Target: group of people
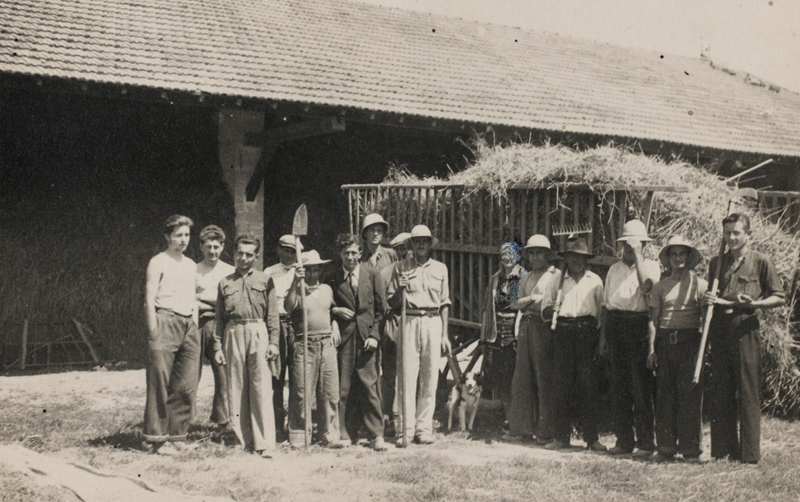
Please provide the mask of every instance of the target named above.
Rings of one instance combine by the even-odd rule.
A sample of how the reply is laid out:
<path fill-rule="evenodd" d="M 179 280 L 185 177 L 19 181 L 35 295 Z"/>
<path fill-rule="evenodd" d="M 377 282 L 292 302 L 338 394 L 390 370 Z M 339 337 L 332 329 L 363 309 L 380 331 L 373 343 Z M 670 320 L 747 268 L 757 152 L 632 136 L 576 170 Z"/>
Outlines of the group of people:
<path fill-rule="evenodd" d="M 199 234 L 204 260 L 198 265 L 185 255 L 193 222 L 180 214 L 168 218 L 163 229 L 168 249 L 152 258 L 147 269 L 145 305 L 149 333 L 145 438 L 159 454 L 173 454 L 192 447 L 184 441 L 196 407 L 196 392 L 204 357 L 210 360 L 215 382 L 211 421 L 231 427 L 239 446 L 272 458 L 277 437 L 286 436 L 293 447 L 302 446 L 311 432 L 306 415 L 314 407 L 315 442 L 333 448 L 344 448 L 364 437 L 376 452 L 388 449 L 383 437 L 395 437 L 398 445 L 433 443 L 433 421 L 441 355 L 451 352 L 448 331 L 450 302 L 448 268 L 430 256 L 438 241 L 424 224 L 396 236 L 387 248 L 389 225 L 378 213 L 365 216 L 359 235 L 339 234 L 336 244 L 339 254 L 335 267 L 313 250 L 302 252 L 301 240 L 286 234 L 277 244 L 278 263 L 262 271 L 253 268 L 262 248 L 259 240 L 248 234 L 235 238 L 233 267 L 220 260 L 226 236 L 216 225 L 204 228 Z M 495 391 L 505 409 L 510 438 L 535 441 L 551 451 L 569 447 L 575 424 L 588 449 L 667 462 L 680 455 L 688 462 L 698 461 L 701 453 L 703 380 L 692 384 L 705 308 L 715 305 L 710 332 L 711 457 L 756 462 L 760 459 L 760 341 L 757 311 L 782 305 L 784 292 L 770 258 L 749 248 L 749 217 L 733 213 L 722 221 L 727 252 L 722 257 L 718 293 L 692 271 L 703 260 L 698 250 L 683 237 L 673 237 L 658 255 L 661 264 L 643 257 L 643 249 L 651 240 L 642 221 L 629 220 L 620 237 L 623 259 L 610 267 L 604 281 L 586 266 L 593 255 L 584 238 L 571 236 L 560 254 L 565 264 L 562 271 L 547 236 L 532 235 L 524 247 L 511 241 L 501 246 L 499 271 L 491 276 L 481 309 L 484 383 Z M 611 353 L 613 428 L 617 444 L 609 450 L 598 439 L 599 358 Z M 288 415 L 283 398 L 286 382 L 289 386 Z"/>
<path fill-rule="evenodd" d="M 553 266 L 556 256 L 546 235 L 532 235 L 524 248 L 513 242 L 502 244 L 499 269 L 492 278 L 484 301 L 481 339 L 485 346 L 485 383 L 496 392 L 505 410 L 511 440 L 534 440 L 548 450 L 568 449 L 575 423 L 588 449 L 661 462 L 672 462 L 679 454 L 686 462 L 698 462 L 702 451 L 702 405 L 705 387 L 703 377 L 693 383 L 706 308 L 715 305 L 708 338 L 711 373 L 708 392 L 711 427 L 711 456 L 755 463 L 760 459 L 760 392 L 761 364 L 759 321 L 754 311 L 781 306 L 785 294 L 771 259 L 749 247 L 750 220 L 745 214 L 733 213 L 723 220 L 723 237 L 728 251 L 722 256 L 718 292 L 709 290 L 719 257 L 712 258 L 707 281 L 692 271 L 703 259 L 698 249 L 682 236 L 673 236 L 657 255 L 661 264 L 643 257 L 643 249 L 651 240 L 641 220 L 628 221 L 621 232 L 622 260 L 611 265 L 604 281 L 586 267 L 593 255 L 584 237 L 570 236 L 560 256 L 566 264 L 563 271 Z M 612 426 L 617 442 L 610 450 L 598 440 L 599 358 L 610 354 Z"/>
<path fill-rule="evenodd" d="M 386 451 L 385 435 L 398 436 L 398 445 L 433 443 L 433 417 L 440 355 L 448 350 L 449 281 L 446 267 L 429 256 L 436 241 L 427 227 L 421 224 L 393 239 L 390 247 L 384 246 L 390 225 L 378 214 L 365 216 L 360 235 L 340 234 L 337 238 L 338 266 L 324 270 L 329 263 L 314 250 L 304 251 L 300 239 L 287 234 L 278 240 L 278 263 L 261 271 L 253 268 L 261 252 L 260 240 L 251 235 L 239 235 L 234 242 L 234 265 L 220 260 L 227 236 L 214 224 L 199 232 L 203 260 L 199 265 L 185 255 L 194 222 L 177 214 L 167 219 L 163 228 L 167 249 L 152 258 L 148 266 L 145 299 L 148 332 L 147 379 L 144 436 L 156 454 L 172 455 L 193 448 L 185 439 L 196 410 L 196 393 L 204 359 L 209 358 L 215 381 L 211 421 L 232 430 L 239 445 L 268 459 L 274 455 L 276 438 L 287 435 L 291 447 L 307 445 L 309 433 L 320 445 L 342 449 L 365 437 L 374 451 Z M 397 385 L 410 390 L 398 404 Z M 406 424 L 399 419 L 401 407 L 407 412 Z M 284 389 L 288 380 L 289 400 L 284 404 Z M 311 409 L 316 429 L 308 427 Z"/>

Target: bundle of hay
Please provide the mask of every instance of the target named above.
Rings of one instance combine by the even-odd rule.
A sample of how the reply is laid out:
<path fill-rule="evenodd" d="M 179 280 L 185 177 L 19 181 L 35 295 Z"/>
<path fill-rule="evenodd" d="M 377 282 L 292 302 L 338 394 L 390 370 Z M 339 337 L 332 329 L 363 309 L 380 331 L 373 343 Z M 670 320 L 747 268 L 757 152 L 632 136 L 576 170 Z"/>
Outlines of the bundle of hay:
<path fill-rule="evenodd" d="M 651 231 L 655 241 L 645 252 L 651 258 L 655 258 L 659 250 L 672 235 L 682 235 L 694 243 L 707 260 L 697 273 L 705 274 L 708 260 L 718 252 L 721 235 L 721 220 L 725 215 L 728 200 L 733 191 L 723 180 L 702 169 L 681 161 L 666 162 L 659 158 L 646 156 L 623 147 L 604 146 L 580 151 L 561 145 L 536 146 L 528 143 L 492 146 L 478 139 L 474 145 L 475 162 L 466 169 L 451 175 L 448 182 L 467 185 L 502 197 L 511 186 L 520 185 L 536 188 L 564 187 L 572 184 L 589 185 L 602 194 L 608 186 L 629 187 L 636 185 L 682 185 L 688 187 L 688 192 L 662 192 L 657 195 L 651 218 Z M 762 313 L 764 372 L 763 407 L 770 413 L 788 416 L 800 416 L 800 372 L 797 368 L 800 353 L 797 334 L 789 322 L 789 306 Z M 752 247 L 772 257 L 787 291 L 798 262 L 798 236 L 783 231 L 780 226 L 762 217 L 754 206 L 737 206 L 734 210 L 749 214 L 752 224 Z M 632 192 L 629 198 L 628 217 L 643 215 L 644 203 L 640 193 Z M 393 182 L 421 182 L 406 176 L 400 177 L 395 174 Z"/>

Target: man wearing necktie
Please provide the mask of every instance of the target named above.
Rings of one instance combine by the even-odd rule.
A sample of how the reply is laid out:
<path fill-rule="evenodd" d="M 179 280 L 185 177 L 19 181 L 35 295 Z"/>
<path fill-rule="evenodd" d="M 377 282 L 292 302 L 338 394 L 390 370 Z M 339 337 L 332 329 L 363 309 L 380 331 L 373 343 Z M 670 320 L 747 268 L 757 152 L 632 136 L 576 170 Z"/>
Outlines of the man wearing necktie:
<path fill-rule="evenodd" d="M 341 439 L 357 442 L 359 430 L 363 424 L 370 441 L 370 447 L 378 451 L 385 451 L 383 418 L 380 382 L 380 361 L 378 349 L 380 338 L 379 327 L 387 306 L 384 283 L 378 270 L 359 264 L 363 248 L 357 236 L 350 234 L 341 234 L 336 240 L 343 266 L 331 275 L 327 282 L 333 291 L 335 306 L 333 311 L 341 336 L 338 353 L 340 384 L 339 418 Z"/>

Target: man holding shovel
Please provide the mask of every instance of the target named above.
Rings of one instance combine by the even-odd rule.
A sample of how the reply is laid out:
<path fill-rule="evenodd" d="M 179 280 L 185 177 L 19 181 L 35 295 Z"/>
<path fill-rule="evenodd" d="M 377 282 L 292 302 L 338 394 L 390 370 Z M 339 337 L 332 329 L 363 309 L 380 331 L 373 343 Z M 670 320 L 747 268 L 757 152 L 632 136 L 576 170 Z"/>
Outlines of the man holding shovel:
<path fill-rule="evenodd" d="M 783 304 L 785 295 L 774 265 L 769 257 L 749 248 L 750 220 L 746 214 L 734 213 L 723 219 L 723 238 L 728 250 L 722 257 L 719 281 L 719 294 L 714 294 L 713 288 L 704 296 L 704 304 L 715 306 L 709 332 L 711 367 L 710 383 L 711 455 L 716 459 L 727 457 L 747 463 L 757 463 L 760 459 L 760 417 L 761 357 L 759 325 L 755 310 L 775 308 Z M 716 270 L 719 256 L 711 260 L 710 271 Z"/>
<path fill-rule="evenodd" d="M 450 306 L 448 270 L 444 264 L 430 258 L 430 250 L 438 243 L 426 225 L 416 225 L 410 233 L 414 256 L 398 263 L 394 270 L 387 292 L 390 305 L 399 311 L 405 306 L 405 322 L 401 323 L 399 336 L 403 336 L 399 344 L 402 352 L 399 358 L 398 375 L 402 378 L 401 387 L 404 391 L 401 406 L 401 415 L 404 421 L 397 444 L 404 447 L 411 436 L 419 444 L 430 444 L 434 442 L 433 431 L 433 418 L 439 371 L 439 362 L 442 353 L 449 353 L 448 323 Z"/>

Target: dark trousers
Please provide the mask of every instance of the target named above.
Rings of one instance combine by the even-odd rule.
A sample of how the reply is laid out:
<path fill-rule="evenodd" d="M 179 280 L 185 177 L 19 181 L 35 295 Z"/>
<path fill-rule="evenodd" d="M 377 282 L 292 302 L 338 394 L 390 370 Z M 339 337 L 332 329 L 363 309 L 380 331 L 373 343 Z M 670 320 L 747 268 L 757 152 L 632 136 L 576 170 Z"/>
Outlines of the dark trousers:
<path fill-rule="evenodd" d="M 697 354 L 699 350 L 700 334 L 695 330 L 679 330 L 680 337 L 676 338 L 677 343 L 671 343 L 667 330 L 660 330 L 655 346 L 657 361 L 657 382 L 656 431 L 658 452 L 670 456 L 680 453 L 686 458 L 697 457 L 701 454 L 703 381 L 702 377 L 699 384 L 692 384 Z"/>
<path fill-rule="evenodd" d="M 511 389 L 511 403 L 508 415 L 510 435 L 535 435 L 540 439 L 554 439 L 555 415 L 555 394 L 553 372 L 553 339 L 549 324 L 536 315 L 525 315 L 521 321 L 519 338 L 517 344 L 516 364 Z"/>
<path fill-rule="evenodd" d="M 503 406 L 504 411 L 507 413 L 510 407 L 512 382 L 515 370 L 516 358 L 516 342 L 505 346 L 501 346 L 498 339 L 497 343 L 486 345 L 485 361 L 488 367 L 485 377 L 486 384 L 495 391 Z"/>
<path fill-rule="evenodd" d="M 293 344 L 293 360 L 290 370 L 290 391 L 288 413 L 289 440 L 292 445 L 298 445 L 304 443 L 305 399 L 310 398 L 316 394 L 316 413 L 317 433 L 320 440 L 334 441 L 339 439 L 339 426 L 338 422 L 339 380 L 336 353 L 331 337 L 315 338 L 310 335 L 308 343 L 308 353 L 306 369 L 307 380 L 304 387 L 303 368 L 303 348 L 302 337 L 298 337 Z"/>
<path fill-rule="evenodd" d="M 378 350 L 364 351 L 364 343 L 358 332 L 354 333 L 338 347 L 339 379 L 339 428 L 342 439 L 357 440 L 360 427 L 363 425 L 370 440 L 383 435 L 384 430 L 383 425 L 380 370 L 380 359 Z"/>
<path fill-rule="evenodd" d="M 146 441 L 153 442 L 176 441 L 185 440 L 195 404 L 199 373 L 198 368 L 201 354 L 200 337 L 197 327 L 192 319 L 164 312 L 156 312 L 157 328 L 155 336 L 148 341 L 147 365 L 146 375 L 147 391 L 144 424 L 144 436 Z"/>
<path fill-rule="evenodd" d="M 279 431 L 283 430 L 286 418 L 286 410 L 284 400 L 284 390 L 287 374 L 291 377 L 291 373 L 286 368 L 291 365 L 292 359 L 292 349 L 294 338 L 293 330 L 288 316 L 282 316 L 280 320 L 279 359 L 279 366 L 277 374 L 272 377 L 273 396 L 272 397 L 276 427 Z"/>
<path fill-rule="evenodd" d="M 640 315 L 626 316 L 610 311 L 606 330 L 611 357 L 612 403 L 614 422 L 613 430 L 617 438 L 616 446 L 631 451 L 636 447 L 642 450 L 654 451 L 654 406 L 655 378 L 646 365 L 649 348 L 648 335 L 648 316 L 645 312 Z"/>
<path fill-rule="evenodd" d="M 222 425 L 229 423 L 228 401 L 229 385 L 228 387 L 227 373 L 224 365 L 218 365 L 214 359 L 214 335 L 216 323 L 213 317 L 200 317 L 200 323 L 201 347 L 203 351 L 200 361 L 198 379 L 202 376 L 203 359 L 208 358 L 213 372 L 215 387 L 210 420 L 215 423 Z"/>
<path fill-rule="evenodd" d="M 384 322 L 384 329 L 380 348 L 381 352 L 381 364 L 383 373 L 382 382 L 382 392 L 383 414 L 393 420 L 399 413 L 398 403 L 395 402 L 397 379 L 397 352 L 396 333 L 399 328 L 399 317 L 393 313 L 388 315 Z"/>
<path fill-rule="evenodd" d="M 553 357 L 556 394 L 556 412 L 555 439 L 569 444 L 572 427 L 572 404 L 570 397 L 573 389 L 577 390 L 577 398 L 579 422 L 583 438 L 589 446 L 598 440 L 597 425 L 599 368 L 595 359 L 598 337 L 595 318 L 576 318 L 580 321 L 574 321 L 568 318 L 559 318 L 556 330 L 553 334 Z"/>
<path fill-rule="evenodd" d="M 715 458 L 731 457 L 746 462 L 758 462 L 760 458 L 760 426 L 761 410 L 760 405 L 761 357 L 758 319 L 753 315 L 732 316 L 715 312 L 710 332 L 710 345 L 711 372 L 710 383 L 711 455 Z"/>

